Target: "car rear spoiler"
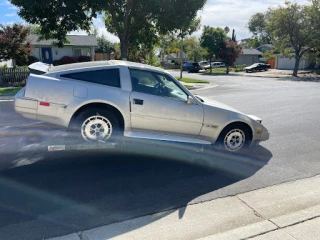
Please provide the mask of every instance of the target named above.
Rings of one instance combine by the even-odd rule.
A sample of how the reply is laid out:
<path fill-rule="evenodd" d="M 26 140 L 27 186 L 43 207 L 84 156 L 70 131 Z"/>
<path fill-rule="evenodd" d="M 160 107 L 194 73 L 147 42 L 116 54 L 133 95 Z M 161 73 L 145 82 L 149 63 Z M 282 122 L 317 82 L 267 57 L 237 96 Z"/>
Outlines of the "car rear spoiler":
<path fill-rule="evenodd" d="M 48 72 L 49 70 L 52 66 L 53 65 L 46 64 L 41 62 L 38 62 L 34 63 L 28 66 L 28 68 L 30 72 L 30 73 L 38 75 L 42 75 Z"/>

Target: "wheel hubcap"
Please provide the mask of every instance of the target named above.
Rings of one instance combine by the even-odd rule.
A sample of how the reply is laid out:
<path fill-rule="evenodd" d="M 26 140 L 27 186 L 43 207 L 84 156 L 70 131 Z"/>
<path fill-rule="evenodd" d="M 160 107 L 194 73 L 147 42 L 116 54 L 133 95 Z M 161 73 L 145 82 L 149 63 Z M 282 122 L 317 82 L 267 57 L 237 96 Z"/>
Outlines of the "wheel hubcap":
<path fill-rule="evenodd" d="M 224 140 L 224 145 L 227 150 L 232 151 L 236 151 L 242 148 L 245 142 L 245 136 L 244 132 L 240 129 L 234 129 L 230 131 L 229 131 L 225 137 Z"/>
<path fill-rule="evenodd" d="M 81 133 L 83 137 L 86 141 L 106 140 L 110 138 L 112 133 L 112 125 L 110 121 L 105 117 L 101 116 L 94 116 L 87 118 L 83 123 L 81 129 Z"/>

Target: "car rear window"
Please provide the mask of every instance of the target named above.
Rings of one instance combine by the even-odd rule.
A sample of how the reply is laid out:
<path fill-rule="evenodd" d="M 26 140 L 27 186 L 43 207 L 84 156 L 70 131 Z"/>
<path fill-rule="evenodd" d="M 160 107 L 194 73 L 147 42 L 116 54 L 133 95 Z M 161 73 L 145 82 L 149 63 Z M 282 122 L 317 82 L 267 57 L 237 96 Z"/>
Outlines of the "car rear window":
<path fill-rule="evenodd" d="M 120 80 L 119 69 L 106 69 L 102 70 L 88 71 L 65 74 L 61 75 L 61 77 L 69 78 L 83 81 L 95 83 L 114 87 L 120 87 Z"/>

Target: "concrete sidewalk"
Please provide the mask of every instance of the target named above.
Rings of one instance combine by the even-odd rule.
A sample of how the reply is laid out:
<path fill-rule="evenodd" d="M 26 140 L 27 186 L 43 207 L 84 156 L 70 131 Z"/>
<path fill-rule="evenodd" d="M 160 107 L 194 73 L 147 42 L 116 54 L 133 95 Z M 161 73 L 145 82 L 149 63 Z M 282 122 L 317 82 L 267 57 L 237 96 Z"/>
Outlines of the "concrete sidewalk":
<path fill-rule="evenodd" d="M 117 239 L 185 239 L 218 240 L 251 239 L 260 240 L 271 239 L 276 240 L 307 239 L 319 239 L 320 233 L 320 176 L 295 181 L 256 190 L 238 195 L 187 206 L 179 209 L 158 213 L 151 215 L 129 220 L 76 233 L 61 237 L 52 238 L 49 240 L 94 240 Z"/>

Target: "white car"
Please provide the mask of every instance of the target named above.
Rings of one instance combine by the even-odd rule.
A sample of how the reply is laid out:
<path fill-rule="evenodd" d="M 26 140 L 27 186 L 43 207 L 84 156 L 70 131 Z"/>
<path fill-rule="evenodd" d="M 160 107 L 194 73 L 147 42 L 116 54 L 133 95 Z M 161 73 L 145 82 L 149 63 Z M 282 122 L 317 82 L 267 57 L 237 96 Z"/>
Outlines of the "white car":
<path fill-rule="evenodd" d="M 251 115 L 244 114 L 226 105 L 204 97 L 194 95 L 190 92 L 178 81 L 167 72 L 160 68 L 124 61 L 101 61 L 71 64 L 53 67 L 40 63 L 36 63 L 29 66 L 31 73 L 28 78 L 26 87 L 20 90 L 15 97 L 14 105 L 16 111 L 26 117 L 74 129 L 76 134 L 85 141 L 102 142 L 114 141 L 118 136 L 204 144 L 216 144 L 229 151 L 237 151 L 246 146 L 250 147 L 269 138 L 268 130 L 261 123 L 261 119 Z"/>

